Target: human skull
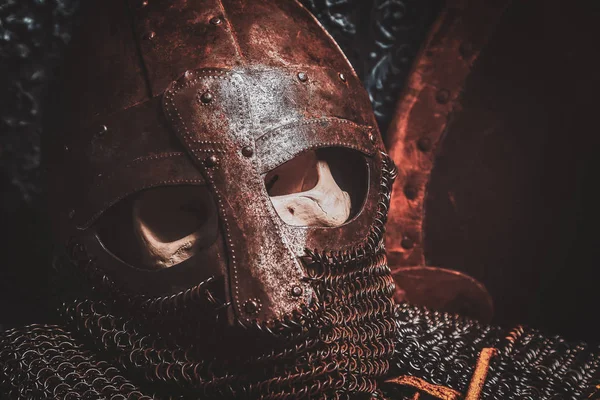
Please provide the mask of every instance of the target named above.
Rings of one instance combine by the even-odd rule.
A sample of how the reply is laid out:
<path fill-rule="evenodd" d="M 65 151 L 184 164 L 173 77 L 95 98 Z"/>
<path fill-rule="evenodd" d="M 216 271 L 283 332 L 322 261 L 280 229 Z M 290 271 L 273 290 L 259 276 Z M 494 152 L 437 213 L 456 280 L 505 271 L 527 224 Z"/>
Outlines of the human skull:
<path fill-rule="evenodd" d="M 218 236 L 218 212 L 210 192 L 206 186 L 178 186 L 159 188 L 142 192 L 135 200 L 133 206 L 133 226 L 145 266 L 150 269 L 159 269 L 172 267 L 192 257 L 201 250 L 211 245 Z M 316 152 L 310 151 L 297 157 L 265 175 L 265 183 L 274 208 L 281 219 L 288 225 L 297 226 L 335 227 L 343 225 L 350 217 L 351 205 L 350 195 L 339 187 L 331 172 L 328 161 L 317 157 Z"/>

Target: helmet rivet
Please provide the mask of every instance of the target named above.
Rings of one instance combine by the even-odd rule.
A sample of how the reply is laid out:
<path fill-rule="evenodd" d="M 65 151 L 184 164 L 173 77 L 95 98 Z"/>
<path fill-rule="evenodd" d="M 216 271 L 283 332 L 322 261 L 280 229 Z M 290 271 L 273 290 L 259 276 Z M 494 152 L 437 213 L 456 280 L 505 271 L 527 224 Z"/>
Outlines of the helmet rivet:
<path fill-rule="evenodd" d="M 246 146 L 242 148 L 242 155 L 246 157 L 252 157 L 253 153 L 254 155 L 253 148 L 250 146 Z"/>
<path fill-rule="evenodd" d="M 157 34 L 153 31 L 150 31 L 143 35 L 144 39 L 149 40 L 153 39 L 156 35 Z"/>
<path fill-rule="evenodd" d="M 200 101 L 204 104 L 208 104 L 213 101 L 213 96 L 209 91 L 205 92 L 200 96 Z"/>
<path fill-rule="evenodd" d="M 298 297 L 302 295 L 303 291 L 301 287 L 299 286 L 293 286 L 292 291 L 292 295 L 296 297 Z"/>
<path fill-rule="evenodd" d="M 376 142 L 376 138 L 374 134 L 373 133 L 369 133 L 369 139 L 372 144 L 375 144 Z"/>
<path fill-rule="evenodd" d="M 345 83 L 347 80 L 345 76 L 345 74 L 341 73 L 338 74 L 340 80 Z"/>
<path fill-rule="evenodd" d="M 211 24 L 216 26 L 221 25 L 223 21 L 222 20 L 220 17 L 212 17 L 210 21 Z"/>
<path fill-rule="evenodd" d="M 248 300 L 244 305 L 244 309 L 246 313 L 252 315 L 257 313 L 259 309 L 259 304 L 254 300 Z"/>
<path fill-rule="evenodd" d="M 308 77 L 306 73 L 304 72 L 299 72 L 297 76 L 300 81 L 302 82 L 306 82 L 308 79 Z"/>
<path fill-rule="evenodd" d="M 207 157 L 204 162 L 207 167 L 213 167 L 217 165 L 218 159 L 215 155 L 210 155 L 212 156 Z"/>
<path fill-rule="evenodd" d="M 427 152 L 431 150 L 432 146 L 431 140 L 429 138 L 423 137 L 417 141 L 417 147 L 423 152 Z"/>

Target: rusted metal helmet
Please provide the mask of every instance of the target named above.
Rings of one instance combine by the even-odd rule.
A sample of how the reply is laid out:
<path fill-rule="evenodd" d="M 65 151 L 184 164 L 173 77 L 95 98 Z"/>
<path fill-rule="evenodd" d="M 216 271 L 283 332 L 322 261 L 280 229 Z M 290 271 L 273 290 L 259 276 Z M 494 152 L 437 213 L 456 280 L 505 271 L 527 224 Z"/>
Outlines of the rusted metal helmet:
<path fill-rule="evenodd" d="M 380 209 L 384 148 L 365 89 L 340 49 L 309 12 L 295 1 L 252 0 L 167 1 L 90 1 L 62 72 L 65 85 L 55 103 L 62 109 L 46 152 L 49 169 L 49 192 L 58 236 L 63 243 L 73 238 L 84 245 L 108 276 L 127 292 L 150 296 L 173 295 L 211 277 L 223 277 L 223 294 L 231 304 L 229 321 L 269 321 L 283 317 L 311 301 L 314 292 L 301 260 L 307 249 L 313 252 L 331 251 L 341 256 L 378 247 L 370 233 L 382 230 L 385 213 Z M 118 248 L 130 245 L 122 234 L 130 227 L 126 202 L 151 188 L 192 185 L 208 187 L 219 216 L 219 234 L 193 258 L 170 268 L 150 269 L 122 257 Z M 292 226 L 283 222 L 274 209 L 263 177 L 304 152 L 322 150 L 342 154 L 332 157 L 352 174 L 347 185 L 363 185 L 361 190 L 341 187 L 355 197 L 349 221 L 338 227 Z M 113 222 L 103 224 L 109 215 L 118 216 Z"/>

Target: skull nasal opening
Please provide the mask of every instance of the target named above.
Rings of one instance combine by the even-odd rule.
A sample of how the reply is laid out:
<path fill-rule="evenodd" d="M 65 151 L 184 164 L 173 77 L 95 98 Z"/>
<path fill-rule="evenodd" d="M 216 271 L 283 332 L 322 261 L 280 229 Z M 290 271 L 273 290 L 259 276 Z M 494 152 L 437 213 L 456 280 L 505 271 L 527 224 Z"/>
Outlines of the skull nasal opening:
<path fill-rule="evenodd" d="M 340 147 L 329 147 L 305 151 L 263 175 L 265 186 L 274 208 L 282 221 L 289 225 L 312 227 L 337 227 L 346 223 L 360 213 L 366 199 L 368 184 L 368 172 L 367 163 L 363 154 L 357 151 Z"/>

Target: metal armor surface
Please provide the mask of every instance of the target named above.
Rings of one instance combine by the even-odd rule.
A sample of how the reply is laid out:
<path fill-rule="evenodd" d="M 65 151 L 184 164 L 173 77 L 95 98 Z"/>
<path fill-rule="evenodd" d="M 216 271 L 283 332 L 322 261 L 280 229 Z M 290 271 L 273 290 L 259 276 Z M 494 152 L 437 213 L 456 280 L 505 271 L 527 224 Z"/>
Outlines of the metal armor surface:
<path fill-rule="evenodd" d="M 65 255 L 57 258 L 55 288 L 60 295 L 66 329 L 147 395 L 160 397 L 259 398 L 341 398 L 377 392 L 377 381 L 386 374 L 394 351 L 393 280 L 385 258 L 383 235 L 396 168 L 386 155 L 366 91 L 337 45 L 308 11 L 295 1 L 238 0 L 184 1 L 109 1 L 86 2 L 82 25 L 76 33 L 63 70 L 64 86 L 55 91 L 53 133 L 46 144 L 51 209 L 58 240 L 64 245 Z M 219 214 L 219 239 L 195 256 L 171 268 L 150 270 L 122 259 L 102 240 L 99 225 L 112 210 L 142 190 L 175 185 L 202 185 L 209 188 Z M 273 208 L 262 176 L 307 150 L 344 149 L 359 155 L 359 162 L 367 173 L 365 196 L 351 219 L 340 227 L 297 227 L 284 224 Z M 41 382 L 20 382 L 14 390 L 45 396 L 58 391 L 55 380 Z M 66 392 L 81 393 L 82 386 L 75 385 Z"/>
<path fill-rule="evenodd" d="M 131 292 L 150 295 L 172 294 L 214 275 L 229 276 L 224 288 L 233 303 L 229 319 L 270 321 L 293 311 L 312 298 L 312 287 L 301 279 L 304 273 L 300 260 L 306 248 L 341 251 L 365 246 L 377 216 L 384 150 L 367 94 L 340 49 L 306 9 L 294 2 L 239 1 L 130 3 L 115 1 L 88 4 L 90 14 L 75 39 L 63 73 L 69 78 L 64 98 L 55 102 L 70 115 L 58 121 L 56 132 L 62 132 L 48 143 L 51 197 L 60 238 L 80 237 L 103 262 L 104 267 Z M 93 225 L 106 210 L 126 196 L 151 187 L 184 184 L 209 185 L 218 204 L 224 240 L 207 250 L 206 257 L 215 259 L 212 267 L 147 273 L 116 260 L 99 244 Z M 274 213 L 261 175 L 307 150 L 327 147 L 340 147 L 362 152 L 369 174 L 368 198 L 355 218 L 338 229 L 296 228 L 283 224 Z"/>

